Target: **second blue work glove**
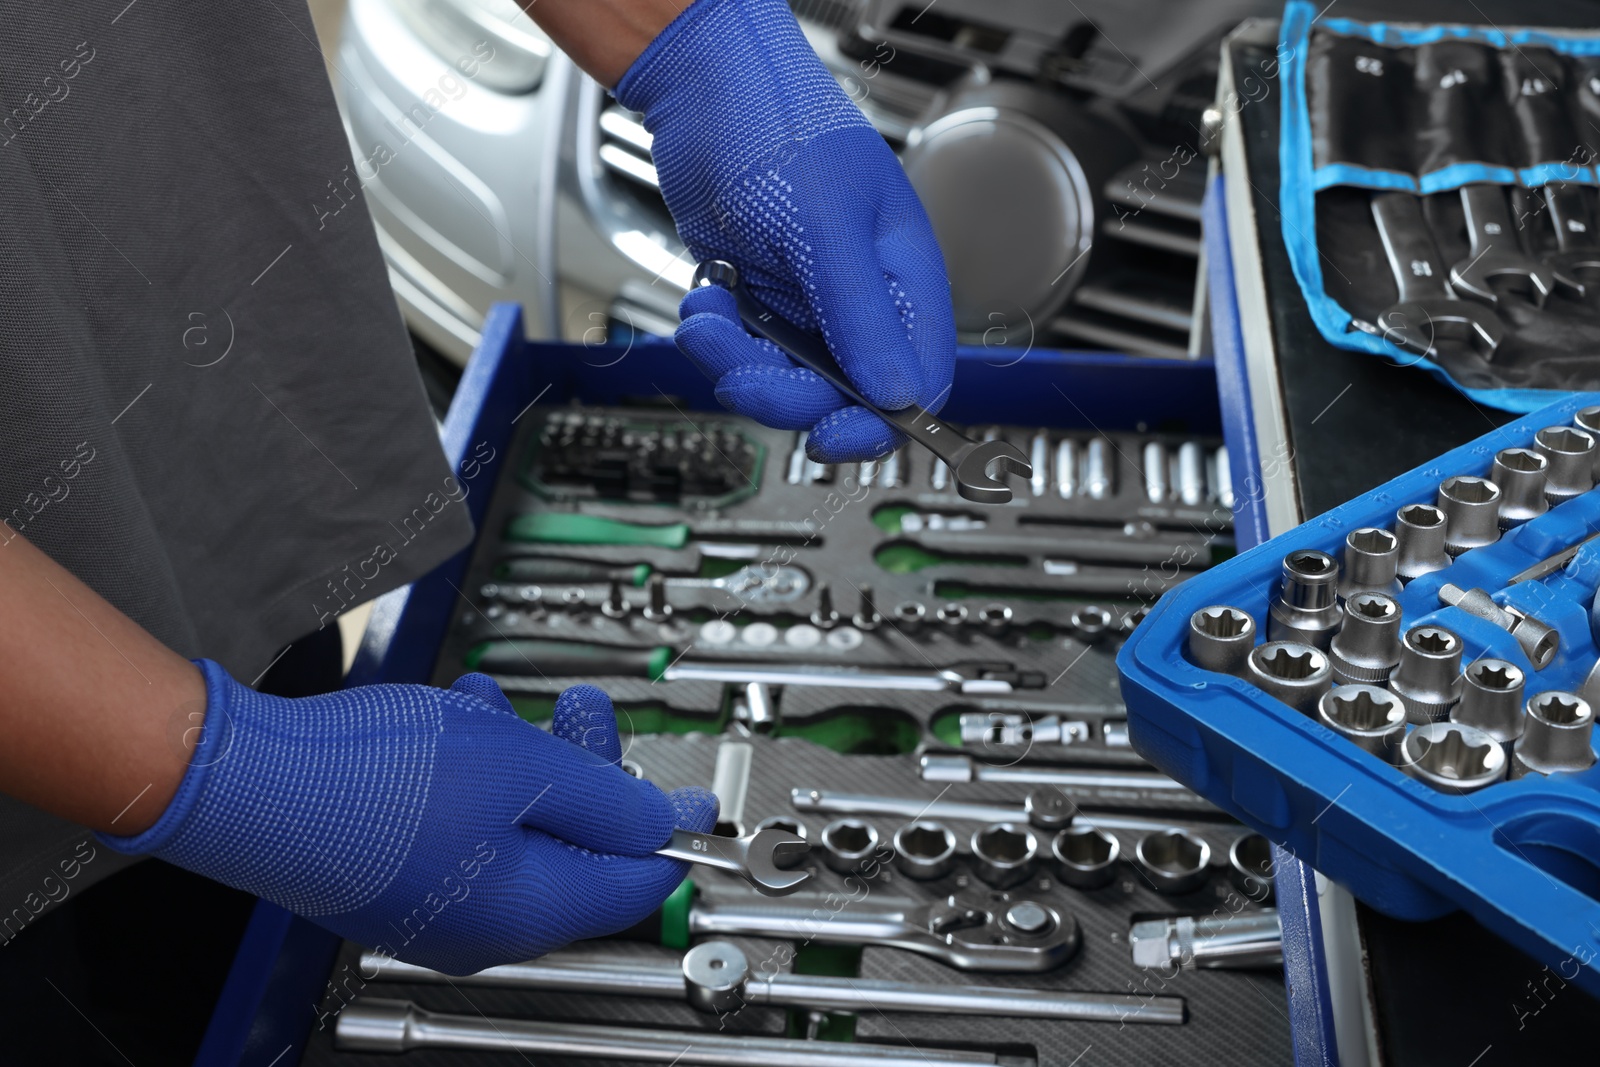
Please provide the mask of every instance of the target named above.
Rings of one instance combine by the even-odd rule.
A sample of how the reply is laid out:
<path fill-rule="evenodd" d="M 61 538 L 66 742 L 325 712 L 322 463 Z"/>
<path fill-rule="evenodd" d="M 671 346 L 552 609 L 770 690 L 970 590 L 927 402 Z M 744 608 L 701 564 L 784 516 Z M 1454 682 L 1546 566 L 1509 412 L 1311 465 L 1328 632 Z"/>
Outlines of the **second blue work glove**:
<path fill-rule="evenodd" d="M 893 152 L 822 64 L 783 0 L 696 0 L 643 53 L 616 87 L 618 101 L 643 115 L 662 192 L 692 256 L 730 260 L 755 296 L 797 325 L 823 335 L 837 360 L 868 399 L 886 411 L 916 405 L 937 413 L 949 396 L 956 335 L 944 262 L 926 214 Z M 717 383 L 717 398 L 728 408 L 780 429 L 813 429 L 807 448 L 814 460 L 831 463 L 881 456 L 904 440 L 899 433 L 773 346 L 744 333 L 729 293 L 704 287 L 685 296 L 677 339 L 680 349 Z"/>
<path fill-rule="evenodd" d="M 459 975 L 540 955 L 567 943 L 624 929 L 647 917 L 685 877 L 687 864 L 655 855 L 676 826 L 709 832 L 718 814 L 714 795 L 702 789 L 661 790 L 624 772 L 613 707 L 604 693 L 592 686 L 574 686 L 558 698 L 550 733 L 521 720 L 491 679 L 471 673 L 446 690 L 420 685 L 367 686 L 295 700 L 263 695 L 240 684 L 213 662 L 200 661 L 209 696 L 204 727 L 179 790 L 158 823 L 137 837 L 101 837 L 117 850 L 150 854 L 278 904 L 360 944 L 408 962 Z"/>

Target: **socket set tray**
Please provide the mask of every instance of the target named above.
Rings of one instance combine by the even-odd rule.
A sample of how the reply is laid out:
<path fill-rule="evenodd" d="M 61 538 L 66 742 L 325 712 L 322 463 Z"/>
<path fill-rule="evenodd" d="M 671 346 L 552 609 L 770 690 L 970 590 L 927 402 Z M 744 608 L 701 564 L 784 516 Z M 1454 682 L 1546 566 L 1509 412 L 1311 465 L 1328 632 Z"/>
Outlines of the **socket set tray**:
<path fill-rule="evenodd" d="M 1493 931 L 1596 994 L 1600 976 L 1589 963 L 1600 949 L 1600 795 L 1592 726 L 1600 679 L 1592 607 L 1600 575 L 1600 495 L 1595 486 L 1600 394 L 1577 394 L 1472 441 L 1201 575 L 1163 598 L 1124 645 L 1118 659 L 1134 744 L 1154 764 L 1387 915 L 1417 921 L 1464 909 Z"/>

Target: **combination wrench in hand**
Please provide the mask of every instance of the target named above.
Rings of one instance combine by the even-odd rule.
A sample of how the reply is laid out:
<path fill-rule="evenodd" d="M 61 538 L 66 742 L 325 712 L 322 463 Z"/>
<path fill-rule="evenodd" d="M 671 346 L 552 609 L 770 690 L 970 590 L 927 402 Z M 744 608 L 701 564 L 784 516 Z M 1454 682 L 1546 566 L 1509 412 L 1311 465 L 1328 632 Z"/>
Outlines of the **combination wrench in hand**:
<path fill-rule="evenodd" d="M 694 286 L 717 285 L 732 292 L 745 326 L 774 344 L 848 396 L 932 452 L 949 467 L 958 493 L 965 499 L 978 503 L 1004 504 L 1012 499 L 1011 487 L 991 474 L 991 470 L 1029 479 L 1033 468 L 1019 447 L 1000 440 L 973 441 L 936 416 L 917 406 L 887 412 L 866 398 L 833 357 L 823 339 L 798 328 L 762 303 L 740 284 L 737 267 L 723 260 L 709 260 L 698 265 L 694 275 Z"/>
<path fill-rule="evenodd" d="M 776 862 L 779 857 L 798 855 L 809 850 L 805 840 L 794 834 L 774 828 L 767 828 L 745 837 L 730 838 L 679 829 L 674 831 L 668 843 L 657 850 L 657 854 L 716 868 L 738 875 L 767 896 L 781 896 L 796 892 L 810 877 L 809 871 L 801 870 L 784 870 Z"/>

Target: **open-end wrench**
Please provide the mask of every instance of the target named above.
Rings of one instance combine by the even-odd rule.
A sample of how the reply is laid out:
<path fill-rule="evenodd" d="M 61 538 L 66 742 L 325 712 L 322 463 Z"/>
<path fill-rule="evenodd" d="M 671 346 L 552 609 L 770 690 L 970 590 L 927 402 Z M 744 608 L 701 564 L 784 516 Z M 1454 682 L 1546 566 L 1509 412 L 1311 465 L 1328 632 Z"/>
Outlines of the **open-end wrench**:
<path fill-rule="evenodd" d="M 1544 257 L 1545 263 L 1560 274 L 1570 275 L 1580 292 L 1588 291 L 1580 282 L 1580 271 L 1600 271 L 1600 246 L 1595 243 L 1595 221 L 1583 189 L 1579 186 L 1562 182 L 1549 182 L 1544 187 L 1544 194 L 1554 228 L 1558 251 Z"/>
<path fill-rule="evenodd" d="M 776 861 L 779 857 L 799 855 L 810 849 L 804 839 L 790 832 L 768 827 L 746 837 L 730 838 L 679 829 L 674 830 L 668 844 L 657 850 L 657 854 L 716 868 L 738 875 L 764 895 L 783 896 L 795 892 L 810 878 L 810 872 L 800 869 L 781 869 Z"/>
<path fill-rule="evenodd" d="M 698 265 L 694 275 L 694 286 L 719 285 L 734 294 L 740 314 L 746 327 L 775 344 L 802 365 L 814 371 L 847 396 L 891 424 L 943 460 L 953 474 L 958 494 L 972 502 L 1002 504 L 1012 500 L 1012 488 L 989 472 L 993 471 L 1026 479 L 1032 476 L 1032 466 L 1019 448 L 1002 440 L 974 441 L 918 405 L 888 412 L 869 401 L 851 381 L 819 337 L 805 332 L 770 309 L 739 284 L 738 269 L 724 260 L 709 260 Z"/>
<path fill-rule="evenodd" d="M 1561 276 L 1522 251 L 1503 188 L 1496 184 L 1477 183 L 1462 186 L 1460 190 L 1470 241 L 1470 255 L 1450 268 L 1449 284 L 1461 296 L 1494 306 L 1500 301 L 1490 282 L 1496 278 L 1513 278 L 1526 280 L 1532 304 L 1541 308 L 1558 285 L 1581 292 L 1581 286 Z"/>
<path fill-rule="evenodd" d="M 945 821 L 1025 824 L 1044 830 L 1058 830 L 1070 825 L 1137 833 L 1150 833 L 1176 829 L 1194 833 L 1209 832 L 1237 836 L 1247 831 L 1236 823 L 1207 823 L 1167 817 L 1156 818 L 1100 812 L 1084 812 L 1059 786 L 1045 785 L 1034 789 L 1023 804 L 1007 804 L 1002 802 L 949 800 L 938 797 L 928 801 L 916 798 L 860 794 L 801 787 L 791 789 L 791 803 L 797 811 L 837 814 L 894 816 L 909 819 L 928 818 Z"/>
<path fill-rule="evenodd" d="M 1442 337 L 1472 343 L 1483 358 L 1489 360 L 1504 337 L 1504 328 L 1497 316 L 1486 307 L 1456 298 L 1446 283 L 1439 255 L 1416 197 L 1409 193 L 1391 192 L 1374 195 L 1371 208 L 1399 291 L 1399 300 L 1377 317 L 1375 333 L 1406 351 L 1438 359 L 1437 341 Z M 1363 324 L 1354 321 L 1351 328 L 1362 328 Z"/>

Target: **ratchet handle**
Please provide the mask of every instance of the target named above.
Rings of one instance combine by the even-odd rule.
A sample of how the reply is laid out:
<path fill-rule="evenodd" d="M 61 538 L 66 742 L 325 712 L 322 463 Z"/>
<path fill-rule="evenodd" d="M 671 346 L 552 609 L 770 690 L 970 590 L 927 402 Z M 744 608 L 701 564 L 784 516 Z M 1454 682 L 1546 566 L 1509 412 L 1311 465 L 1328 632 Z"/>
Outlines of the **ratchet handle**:
<path fill-rule="evenodd" d="M 465 667 L 493 675 L 570 677 L 575 676 L 604 676 L 643 677 L 658 681 L 673 657 L 672 650 L 666 646 L 638 649 L 566 641 L 531 639 L 511 639 L 485 642 L 471 649 L 465 659 Z"/>

